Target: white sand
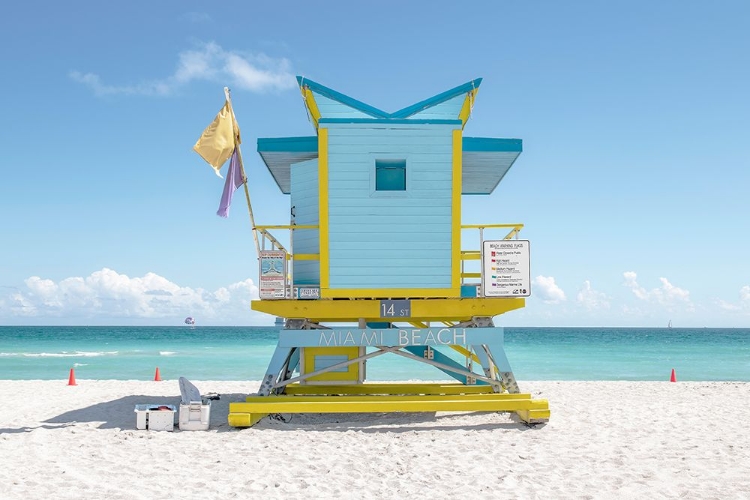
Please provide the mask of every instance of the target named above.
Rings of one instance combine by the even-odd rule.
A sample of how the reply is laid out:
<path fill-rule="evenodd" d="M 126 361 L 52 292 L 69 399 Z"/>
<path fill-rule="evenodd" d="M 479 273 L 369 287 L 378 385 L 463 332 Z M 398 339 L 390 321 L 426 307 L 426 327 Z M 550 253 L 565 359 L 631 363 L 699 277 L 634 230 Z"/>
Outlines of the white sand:
<path fill-rule="evenodd" d="M 464 413 L 296 415 L 288 424 L 265 419 L 253 428 L 238 430 L 226 425 L 228 404 L 257 389 L 257 382 L 194 382 L 203 393 L 221 393 L 221 401 L 214 401 L 210 431 L 136 431 L 134 405 L 140 403 L 180 404 L 178 381 L 78 381 L 79 385 L 71 388 L 63 381 L 0 381 L 2 408 L 0 424 L 0 497 L 7 499 L 104 499 L 323 498 L 480 498 L 750 498 L 750 383 L 642 382 L 521 382 L 521 389 L 549 400 L 553 416 L 547 425 L 529 429 L 510 414 Z"/>

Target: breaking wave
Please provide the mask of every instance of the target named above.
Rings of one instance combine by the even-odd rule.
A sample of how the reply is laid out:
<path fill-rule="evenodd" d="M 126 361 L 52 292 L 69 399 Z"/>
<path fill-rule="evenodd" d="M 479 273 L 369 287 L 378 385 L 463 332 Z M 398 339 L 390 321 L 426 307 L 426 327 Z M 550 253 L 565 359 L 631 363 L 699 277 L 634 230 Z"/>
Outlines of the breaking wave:
<path fill-rule="evenodd" d="M 88 357 L 111 356 L 118 355 L 119 351 L 98 351 L 94 352 L 84 351 L 80 351 L 70 352 L 65 351 L 57 353 L 49 353 L 45 352 L 37 353 L 29 353 L 25 352 L 13 353 L 0 353 L 0 356 L 11 357 L 11 356 L 32 357 L 50 357 L 54 358 L 77 357 Z"/>

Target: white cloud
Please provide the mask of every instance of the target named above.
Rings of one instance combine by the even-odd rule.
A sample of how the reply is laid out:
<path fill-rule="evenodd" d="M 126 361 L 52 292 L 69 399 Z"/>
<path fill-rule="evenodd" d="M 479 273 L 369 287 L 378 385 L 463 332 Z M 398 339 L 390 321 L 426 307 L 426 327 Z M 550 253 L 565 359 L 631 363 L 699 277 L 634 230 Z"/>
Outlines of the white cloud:
<path fill-rule="evenodd" d="M 172 94 L 176 89 L 195 81 L 208 81 L 258 93 L 293 88 L 296 84 L 289 60 L 283 58 L 275 59 L 260 53 L 256 54 L 225 50 L 213 41 L 200 45 L 197 49 L 184 51 L 178 55 L 177 67 L 174 73 L 166 78 L 126 85 L 117 85 L 105 84 L 98 74 L 71 71 L 68 76 L 75 81 L 88 86 L 99 96 L 119 94 L 130 95 L 144 95 L 163 96 Z"/>
<path fill-rule="evenodd" d="M 554 277 L 546 277 L 540 275 L 535 278 L 533 282 L 535 286 L 534 293 L 547 303 L 558 303 L 566 300 L 565 292 L 556 285 Z"/>
<path fill-rule="evenodd" d="M 648 290 L 638 284 L 637 279 L 637 273 L 630 271 L 623 273 L 625 281 L 624 286 L 630 288 L 634 295 L 641 300 L 666 306 L 674 306 L 678 304 L 687 305 L 690 309 L 692 305 L 689 297 L 690 291 L 675 286 L 669 282 L 667 278 L 660 277 L 661 287 Z"/>
<path fill-rule="evenodd" d="M 269 322 L 271 317 L 250 311 L 249 302 L 258 298 L 258 288 L 251 279 L 231 284 L 212 292 L 197 288 L 184 287 L 154 273 L 132 278 L 105 267 L 85 278 L 71 277 L 57 282 L 34 276 L 25 280 L 25 288 L 14 290 L 6 296 L 0 296 L 0 321 L 9 322 L 23 318 L 25 323 L 32 319 L 72 321 L 77 320 L 93 323 L 117 323 L 124 324 L 149 322 L 174 324 L 189 315 L 197 318 L 201 324 L 245 324 Z"/>
<path fill-rule="evenodd" d="M 576 298 L 578 304 L 590 311 L 605 309 L 610 309 L 610 301 L 606 294 L 593 289 L 590 282 L 585 280 L 582 287 L 579 291 Z"/>
<path fill-rule="evenodd" d="M 731 303 L 721 300 L 717 300 L 719 307 L 727 311 L 750 311 L 750 286 L 746 285 L 740 289 L 739 294 L 739 303 Z"/>

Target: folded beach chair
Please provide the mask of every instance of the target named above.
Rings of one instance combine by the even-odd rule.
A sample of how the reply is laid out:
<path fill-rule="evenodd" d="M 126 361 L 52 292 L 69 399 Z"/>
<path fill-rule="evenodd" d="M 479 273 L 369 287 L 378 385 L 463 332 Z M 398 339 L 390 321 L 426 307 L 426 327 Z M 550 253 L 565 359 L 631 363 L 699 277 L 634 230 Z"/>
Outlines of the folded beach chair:
<path fill-rule="evenodd" d="M 183 377 L 179 377 L 179 382 L 181 397 L 181 402 L 179 412 L 179 426 L 181 430 L 205 430 L 209 429 L 211 401 L 205 398 L 202 398 L 200 392 L 195 385 Z"/>

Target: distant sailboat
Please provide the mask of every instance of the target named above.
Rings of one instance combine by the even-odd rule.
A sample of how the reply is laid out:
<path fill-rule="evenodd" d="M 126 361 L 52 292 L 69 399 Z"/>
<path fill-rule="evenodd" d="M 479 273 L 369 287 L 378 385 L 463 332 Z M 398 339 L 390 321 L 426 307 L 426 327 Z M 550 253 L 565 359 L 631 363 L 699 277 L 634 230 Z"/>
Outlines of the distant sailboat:
<path fill-rule="evenodd" d="M 672 320 L 669 320 L 668 324 L 668 328 L 670 328 L 671 330 L 672 326 Z"/>

